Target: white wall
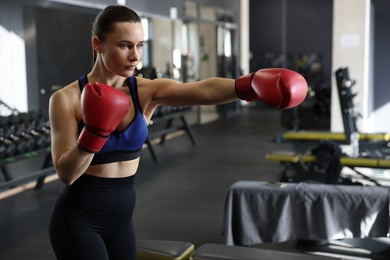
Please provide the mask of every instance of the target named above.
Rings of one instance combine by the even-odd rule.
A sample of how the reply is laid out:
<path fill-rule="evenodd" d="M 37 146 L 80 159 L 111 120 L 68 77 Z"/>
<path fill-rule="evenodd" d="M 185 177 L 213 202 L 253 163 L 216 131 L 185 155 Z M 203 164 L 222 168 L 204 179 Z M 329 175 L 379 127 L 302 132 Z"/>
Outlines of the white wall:
<path fill-rule="evenodd" d="M 371 21 L 372 21 L 371 4 L 371 0 L 335 0 L 333 3 L 333 27 L 332 80 L 331 131 L 344 131 L 343 127 L 337 88 L 334 72 L 341 67 L 348 67 L 351 78 L 356 80 L 357 83 L 353 86 L 353 92 L 358 94 L 354 100 L 358 110 L 363 116 L 358 122 L 357 126 L 359 130 L 363 132 L 371 130 L 369 119 L 373 104 L 372 65 L 372 51 L 370 48 L 370 43 L 372 38 Z"/>
<path fill-rule="evenodd" d="M 152 43 L 153 66 L 159 71 L 165 72 L 167 67 L 167 63 L 172 64 L 172 52 L 173 48 L 172 41 L 172 25 L 171 20 L 167 19 L 158 18 L 158 19 L 152 18 L 152 39 L 153 45 Z"/>
<path fill-rule="evenodd" d="M 1 81 L 0 88 L 0 99 L 11 107 L 23 112 L 27 111 L 27 98 L 26 65 L 25 46 L 24 41 L 20 35 L 23 22 L 12 18 L 16 13 L 18 11 L 11 6 L 6 6 L 7 3 L 0 3 L 0 51 L 0 77 Z"/>
<path fill-rule="evenodd" d="M 250 36 L 248 32 L 250 31 L 250 27 L 249 22 L 250 18 L 249 15 L 250 14 L 249 9 L 249 0 L 241 0 L 240 15 L 240 69 L 242 70 L 243 74 L 246 74 L 250 72 L 250 62 L 249 64 L 250 58 L 250 47 L 249 49 Z"/>

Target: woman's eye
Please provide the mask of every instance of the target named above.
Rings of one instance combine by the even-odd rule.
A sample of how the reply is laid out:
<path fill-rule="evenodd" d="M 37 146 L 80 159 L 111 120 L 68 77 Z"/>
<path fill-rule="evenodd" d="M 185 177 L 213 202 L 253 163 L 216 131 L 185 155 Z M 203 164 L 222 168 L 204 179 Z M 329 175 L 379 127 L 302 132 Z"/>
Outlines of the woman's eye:
<path fill-rule="evenodd" d="M 122 43 L 124 44 L 120 44 L 120 47 L 123 48 L 130 48 L 132 47 L 128 44 Z"/>
<path fill-rule="evenodd" d="M 128 43 L 120 43 L 119 46 L 120 48 L 125 49 L 129 49 L 136 48 L 138 49 L 143 48 L 144 44 L 145 43 L 140 43 L 136 45 L 135 45 Z"/>

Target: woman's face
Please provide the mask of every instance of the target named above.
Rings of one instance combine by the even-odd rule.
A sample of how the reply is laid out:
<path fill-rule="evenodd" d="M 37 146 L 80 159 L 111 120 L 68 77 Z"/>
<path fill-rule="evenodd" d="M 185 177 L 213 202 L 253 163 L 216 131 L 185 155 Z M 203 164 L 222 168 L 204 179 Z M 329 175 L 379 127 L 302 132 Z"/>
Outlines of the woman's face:
<path fill-rule="evenodd" d="M 119 22 L 115 24 L 114 30 L 106 35 L 106 39 L 104 42 L 100 42 L 100 48 L 101 46 L 100 54 L 106 69 L 115 74 L 125 77 L 132 76 L 140 59 L 141 61 L 144 41 L 144 36 L 142 24 L 140 23 Z"/>

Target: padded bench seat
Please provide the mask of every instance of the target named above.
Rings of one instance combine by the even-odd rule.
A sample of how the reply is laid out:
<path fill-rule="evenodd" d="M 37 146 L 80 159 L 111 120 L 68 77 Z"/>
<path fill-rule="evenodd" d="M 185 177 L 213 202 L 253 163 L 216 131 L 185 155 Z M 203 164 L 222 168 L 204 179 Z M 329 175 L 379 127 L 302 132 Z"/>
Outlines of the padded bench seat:
<path fill-rule="evenodd" d="M 175 241 L 153 240 L 137 240 L 137 259 L 140 260 L 188 260 L 192 254 L 194 250 L 194 246 L 192 243 L 183 241 Z"/>
<path fill-rule="evenodd" d="M 338 141 L 342 142 L 347 140 L 344 132 L 337 132 L 305 131 L 299 131 L 295 132 L 287 132 L 280 135 L 279 138 L 288 141 L 306 141 L 323 140 L 327 140 Z M 373 141 L 382 142 L 380 141 L 386 142 L 390 141 L 390 134 L 386 133 L 359 133 L 359 141 Z"/>
<path fill-rule="evenodd" d="M 192 257 L 192 260 L 288 260 L 320 260 L 335 259 L 333 258 L 316 255 L 311 255 L 303 253 L 299 253 L 264 249 L 238 246 L 233 246 L 218 244 L 209 243 L 201 246 L 195 251 Z"/>

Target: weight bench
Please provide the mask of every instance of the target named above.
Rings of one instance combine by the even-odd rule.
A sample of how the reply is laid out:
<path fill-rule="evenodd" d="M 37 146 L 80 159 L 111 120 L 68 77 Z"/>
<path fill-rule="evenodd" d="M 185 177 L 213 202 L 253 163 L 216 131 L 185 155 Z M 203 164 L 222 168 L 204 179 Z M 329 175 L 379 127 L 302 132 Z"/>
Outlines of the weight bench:
<path fill-rule="evenodd" d="M 390 169 L 390 160 L 374 158 L 369 158 L 359 157 L 355 158 L 349 157 L 340 157 L 340 162 L 342 166 L 353 167 L 377 168 L 384 169 Z M 313 163 L 317 160 L 316 156 L 310 155 L 305 155 L 297 153 L 284 153 L 280 152 L 278 153 L 274 153 L 266 154 L 266 159 L 272 161 L 278 161 L 282 163 L 293 163 L 291 164 L 299 163 L 303 163 L 308 164 Z"/>
<path fill-rule="evenodd" d="M 310 165 L 314 164 L 318 160 L 317 156 L 310 154 L 303 154 L 291 152 L 277 152 L 266 154 L 266 160 L 273 161 L 277 161 L 286 166 L 282 173 L 282 181 L 291 181 L 291 178 L 288 177 L 287 172 L 290 167 L 293 167 L 298 174 L 301 175 L 299 180 L 311 179 L 311 178 L 316 176 L 311 176 L 304 167 L 304 165 Z M 370 181 L 376 185 L 381 186 L 377 181 L 367 176 L 361 172 L 356 169 L 356 167 L 367 168 L 390 169 L 390 160 L 378 158 L 352 157 L 344 156 L 340 156 L 339 161 L 341 167 L 348 167 L 366 180 Z"/>
<path fill-rule="evenodd" d="M 152 240 L 137 240 L 137 259 L 140 260 L 189 260 L 194 251 L 194 246 L 191 242 L 176 241 Z"/>
<path fill-rule="evenodd" d="M 292 143 L 296 150 L 301 153 L 305 153 L 309 149 L 316 145 L 320 142 L 326 140 L 332 141 L 341 145 L 343 144 L 345 145 L 350 144 L 350 137 L 347 137 L 345 133 L 341 132 L 332 132 L 310 131 L 291 131 L 280 134 L 275 137 L 275 143 Z M 362 133 L 358 132 L 358 139 L 360 150 L 364 151 L 367 150 L 374 150 L 376 149 L 381 150 L 390 148 L 390 134 L 386 133 Z"/>
<path fill-rule="evenodd" d="M 323 256 L 303 253 L 271 250 L 266 249 L 254 248 L 238 246 L 233 246 L 218 244 L 209 243 L 201 246 L 195 251 L 192 257 L 192 260 L 260 260 L 286 260 L 284 259 L 292 260 L 317 260 L 334 259 L 334 258 Z"/>
<path fill-rule="evenodd" d="M 305 131 L 300 131 L 294 132 L 290 131 L 292 132 L 287 132 L 282 134 L 278 137 L 280 138 L 281 142 L 286 141 L 313 141 L 326 140 L 330 140 L 338 142 L 347 142 L 347 138 L 344 132 L 327 132 Z M 359 133 L 359 141 L 364 141 L 385 142 L 390 142 L 390 134 L 386 133 Z"/>

